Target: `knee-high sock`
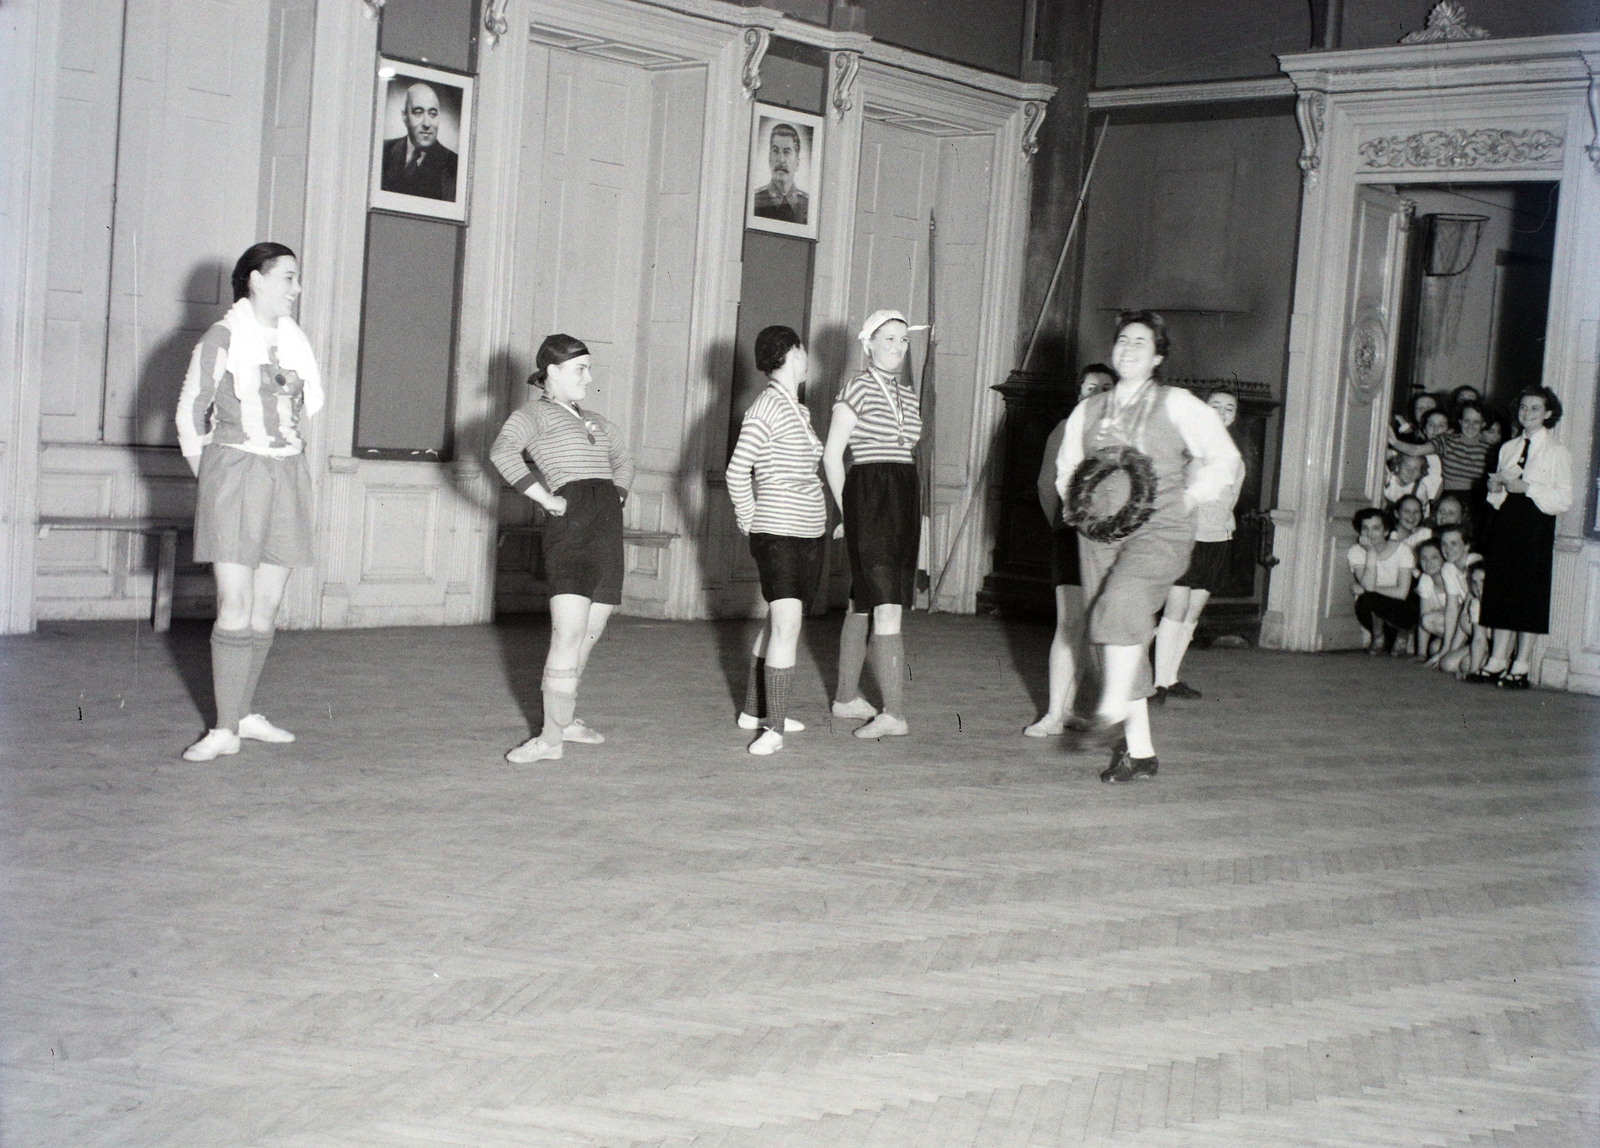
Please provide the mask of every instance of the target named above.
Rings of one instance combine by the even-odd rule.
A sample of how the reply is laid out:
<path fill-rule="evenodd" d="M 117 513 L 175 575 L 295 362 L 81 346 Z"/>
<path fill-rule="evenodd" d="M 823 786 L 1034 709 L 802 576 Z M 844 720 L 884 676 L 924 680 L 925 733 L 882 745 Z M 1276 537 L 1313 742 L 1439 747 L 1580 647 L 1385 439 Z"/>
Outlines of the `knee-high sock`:
<path fill-rule="evenodd" d="M 766 664 L 763 673 L 767 703 L 765 724 L 767 728 L 781 735 L 784 731 L 785 722 L 788 714 L 791 686 L 794 671 L 792 667 L 775 668 Z"/>
<path fill-rule="evenodd" d="M 242 716 L 256 712 L 254 708 L 254 698 L 264 665 L 274 642 L 275 630 L 261 631 L 251 630 L 252 646 L 252 656 L 249 674 L 240 707 Z"/>
<path fill-rule="evenodd" d="M 838 682 L 834 700 L 848 702 L 860 697 L 860 676 L 866 657 L 869 614 L 863 613 L 847 612 L 841 629 L 838 668 Z"/>
<path fill-rule="evenodd" d="M 1157 627 L 1155 642 L 1154 684 L 1162 687 L 1171 686 L 1177 679 L 1177 675 L 1183 652 L 1182 636 L 1183 624 L 1177 620 L 1163 617 Z"/>
<path fill-rule="evenodd" d="M 236 731 L 239 720 L 245 714 L 243 708 L 247 686 L 250 682 L 254 643 L 249 629 L 229 630 L 214 624 L 211 639 L 214 693 L 217 709 L 216 728 Z"/>
<path fill-rule="evenodd" d="M 882 711 L 893 716 L 903 718 L 904 686 L 903 682 L 904 662 L 903 634 L 897 633 L 885 635 L 874 633 L 870 645 L 874 673 L 878 680 L 883 699 Z"/>
<path fill-rule="evenodd" d="M 542 683 L 542 696 L 544 712 L 544 722 L 540 738 L 546 745 L 560 745 L 563 731 L 573 720 L 578 676 L 576 669 L 556 670 L 545 668 Z"/>
<path fill-rule="evenodd" d="M 1181 674 L 1181 666 L 1187 651 L 1191 644 L 1197 627 L 1197 622 L 1184 622 L 1181 626 L 1177 651 L 1173 661 L 1172 671 L 1173 681 L 1178 680 Z"/>
<path fill-rule="evenodd" d="M 757 656 L 752 656 L 750 661 L 744 702 L 742 712 L 758 718 L 764 716 L 766 711 L 762 697 L 763 692 L 765 659 Z"/>

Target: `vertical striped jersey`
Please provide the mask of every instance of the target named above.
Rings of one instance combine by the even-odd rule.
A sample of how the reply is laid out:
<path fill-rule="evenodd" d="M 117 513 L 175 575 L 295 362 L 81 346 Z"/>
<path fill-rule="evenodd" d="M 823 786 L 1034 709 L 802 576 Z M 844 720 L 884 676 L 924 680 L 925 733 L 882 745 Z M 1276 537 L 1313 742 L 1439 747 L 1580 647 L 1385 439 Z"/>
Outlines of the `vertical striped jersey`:
<path fill-rule="evenodd" d="M 915 448 L 923 433 L 919 398 L 913 387 L 897 378 L 889 379 L 869 369 L 846 384 L 837 400 L 855 412 L 858 422 L 848 442 L 852 463 L 915 462 Z"/>
<path fill-rule="evenodd" d="M 776 384 L 768 384 L 744 415 L 740 436 L 725 473 L 739 528 L 746 533 L 762 533 L 814 539 L 824 534 L 827 523 L 826 503 L 818 468 L 824 447 L 813 429 L 808 411 Z"/>
<path fill-rule="evenodd" d="M 199 456 L 205 445 L 214 443 L 269 457 L 287 457 L 302 453 L 305 445 L 299 429 L 305 406 L 304 381 L 296 372 L 279 366 L 275 347 L 267 347 L 269 361 L 262 364 L 256 386 L 245 386 L 242 397 L 227 366 L 231 335 L 229 329 L 219 321 L 209 328 L 194 349 L 181 387 L 176 419 L 180 447 L 185 457 Z"/>
<path fill-rule="evenodd" d="M 569 482 L 584 479 L 611 480 L 623 493 L 630 489 L 634 478 L 634 461 L 615 425 L 596 413 L 577 407 L 577 413 L 541 394 L 511 414 L 496 439 L 489 456 L 507 483 L 524 494 L 536 482 L 541 482 L 549 492 L 556 493 Z"/>

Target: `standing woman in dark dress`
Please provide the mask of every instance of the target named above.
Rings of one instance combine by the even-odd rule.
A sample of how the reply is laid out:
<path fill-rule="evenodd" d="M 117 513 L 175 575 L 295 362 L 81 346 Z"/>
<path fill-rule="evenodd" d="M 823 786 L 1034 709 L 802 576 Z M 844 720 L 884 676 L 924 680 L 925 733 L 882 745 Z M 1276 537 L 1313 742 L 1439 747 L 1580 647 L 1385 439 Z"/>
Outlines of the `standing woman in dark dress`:
<path fill-rule="evenodd" d="M 241 738 L 272 743 L 294 742 L 295 735 L 274 725 L 253 709 L 255 690 L 274 638 L 275 620 L 292 566 L 314 565 L 311 476 L 304 457 L 304 423 L 324 405 L 320 374 L 307 339 L 291 315 L 300 293 L 299 266 L 291 248 L 271 242 L 255 244 L 240 257 L 231 275 L 235 303 L 195 347 L 181 390 L 176 419 L 180 449 L 198 479 L 194 558 L 213 565 L 218 605 L 210 643 L 217 724 L 182 754 L 187 761 L 206 761 L 239 752 Z"/>
<path fill-rule="evenodd" d="M 852 570 L 851 600 L 841 632 L 838 685 L 831 712 L 838 716 L 873 720 L 853 732 L 858 737 L 872 739 L 909 733 L 903 710 L 904 647 L 901 633 L 902 611 L 914 604 L 915 572 L 922 524 L 914 453 L 922 433 L 919 397 L 900 370 L 908 353 L 910 328 L 903 313 L 881 309 L 868 317 L 858 335 L 866 354 L 867 369 L 846 384 L 834 406 L 824 453 L 824 473 L 844 518 L 834 537 L 845 537 Z M 859 678 L 866 654 L 870 610 L 872 666 L 884 699 L 881 715 L 860 695 Z M 852 462 L 847 478 L 844 455 L 848 446 Z"/>
<path fill-rule="evenodd" d="M 737 720 L 742 729 L 767 728 L 747 747 L 751 754 L 765 756 L 783 747 L 783 734 L 803 730 L 805 725 L 787 716 L 805 602 L 814 595 L 821 577 L 828 507 L 818 467 L 824 451 L 799 392 L 808 375 L 808 355 L 797 333 L 787 326 L 771 326 L 760 331 L 754 345 L 755 364 L 770 380 L 745 413 L 738 441 L 725 472 L 738 528 L 746 534 L 759 572 L 762 592 L 769 605 L 768 616 L 753 648 L 744 706 Z"/>
<path fill-rule="evenodd" d="M 542 680 L 544 721 L 542 731 L 505 755 L 515 765 L 562 758 L 564 741 L 599 744 L 605 737 L 575 717 L 576 692 L 588 659 L 622 593 L 623 578 L 623 505 L 634 477 L 634 462 L 618 428 L 598 414 L 579 406 L 592 381 L 590 354 L 585 344 L 567 334 L 548 335 L 537 353 L 536 370 L 527 383 L 542 392 L 509 416 L 491 450 L 491 459 L 507 483 L 541 505 L 546 513 L 543 541 L 552 629 Z"/>
<path fill-rule="evenodd" d="M 1522 433 L 1501 445 L 1496 471 L 1489 476 L 1489 503 L 1496 508 L 1484 560 L 1485 584 L 1480 610 L 1480 624 L 1493 631 L 1489 661 L 1470 681 L 1494 681 L 1502 688 L 1529 689 L 1534 638 L 1547 633 L 1557 516 L 1570 508 L 1573 499 L 1570 456 L 1552 432 L 1562 416 L 1562 403 L 1549 387 L 1524 390 L 1516 414 Z"/>

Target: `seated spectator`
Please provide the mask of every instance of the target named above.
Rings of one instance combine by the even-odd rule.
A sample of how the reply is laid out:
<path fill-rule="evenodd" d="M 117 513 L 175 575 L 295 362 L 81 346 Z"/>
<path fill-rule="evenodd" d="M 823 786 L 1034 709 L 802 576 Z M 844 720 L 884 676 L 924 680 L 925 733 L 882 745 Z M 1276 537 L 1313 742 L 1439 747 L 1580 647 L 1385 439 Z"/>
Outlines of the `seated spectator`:
<path fill-rule="evenodd" d="M 1416 495 L 1404 495 L 1392 508 L 1396 521 L 1396 526 L 1390 535 L 1391 539 L 1402 541 L 1415 552 L 1421 543 L 1433 537 L 1433 530 L 1425 524 L 1425 516 L 1423 502 Z"/>
<path fill-rule="evenodd" d="M 1439 402 L 1436 396 L 1427 392 L 1419 392 L 1412 397 L 1410 418 L 1397 414 L 1392 417 L 1392 425 L 1395 432 L 1407 442 L 1420 443 L 1426 440 L 1423 430 L 1423 423 L 1428 413 L 1439 408 Z"/>
<path fill-rule="evenodd" d="M 1440 526 L 1435 534 L 1446 562 L 1456 568 L 1464 577 L 1477 565 L 1482 562 L 1482 555 L 1470 550 L 1470 529 L 1463 524 Z"/>
<path fill-rule="evenodd" d="M 1347 553 L 1353 580 L 1351 589 L 1358 620 L 1368 636 L 1367 653 L 1374 655 L 1384 652 L 1396 653 L 1396 638 L 1399 632 L 1413 630 L 1417 624 L 1418 602 L 1411 592 L 1415 568 L 1414 554 L 1406 544 L 1388 537 L 1395 521 L 1387 511 L 1373 506 L 1356 511 L 1351 520 L 1359 540 Z"/>
<path fill-rule="evenodd" d="M 1440 545 L 1435 540 L 1421 542 L 1416 552 L 1421 571 L 1417 579 L 1419 611 L 1417 657 L 1428 665 L 1437 666 L 1443 656 L 1461 644 L 1460 633 L 1461 611 L 1468 593 L 1467 582 L 1461 571 L 1445 561 Z"/>
<path fill-rule="evenodd" d="M 1455 494 L 1443 493 L 1435 506 L 1431 525 L 1437 530 L 1449 525 L 1465 525 L 1468 521 L 1465 502 Z"/>
<path fill-rule="evenodd" d="M 1469 675 L 1479 673 L 1487 659 L 1490 646 L 1491 632 L 1480 624 L 1479 613 L 1485 574 L 1481 566 L 1474 566 L 1468 575 L 1468 598 L 1461 613 L 1460 630 L 1461 642 L 1439 660 L 1439 669 L 1454 675 L 1459 680 L 1465 680 Z"/>

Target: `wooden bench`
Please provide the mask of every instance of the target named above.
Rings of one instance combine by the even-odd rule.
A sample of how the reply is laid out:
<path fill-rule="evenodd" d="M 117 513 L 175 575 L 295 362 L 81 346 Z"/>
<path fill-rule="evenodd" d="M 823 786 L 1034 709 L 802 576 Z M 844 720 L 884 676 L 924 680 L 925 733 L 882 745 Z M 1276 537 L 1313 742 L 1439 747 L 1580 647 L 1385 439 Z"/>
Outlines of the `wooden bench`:
<path fill-rule="evenodd" d="M 153 625 L 156 632 L 165 632 L 171 629 L 178 533 L 192 528 L 192 519 L 175 517 L 139 517 L 131 518 L 88 516 L 45 516 L 38 518 L 38 536 L 45 539 L 52 530 L 109 531 L 156 535 L 160 541 L 154 591 Z"/>

